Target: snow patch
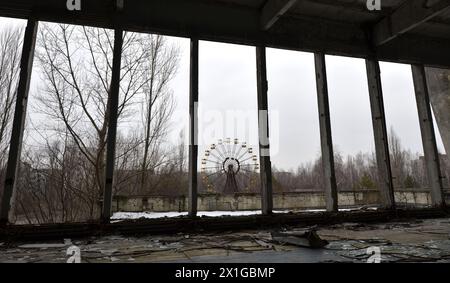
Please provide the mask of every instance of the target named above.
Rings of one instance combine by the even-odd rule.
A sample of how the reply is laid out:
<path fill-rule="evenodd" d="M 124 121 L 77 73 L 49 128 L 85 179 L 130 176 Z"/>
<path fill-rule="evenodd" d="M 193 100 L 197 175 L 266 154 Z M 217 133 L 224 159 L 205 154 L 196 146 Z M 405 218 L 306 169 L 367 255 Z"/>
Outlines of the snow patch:
<path fill-rule="evenodd" d="M 146 219 L 171 218 L 179 217 L 183 216 L 187 216 L 189 214 L 186 212 L 167 212 L 163 213 L 159 212 L 144 212 L 140 213 L 128 212 L 117 212 L 112 216 L 111 220 L 129 220 L 145 218 Z M 196 213 L 200 217 L 213 217 L 234 216 L 245 216 L 260 215 L 263 213 L 260 211 L 204 211 Z M 288 211 L 274 211 L 274 213 L 288 213 Z"/>
<path fill-rule="evenodd" d="M 173 218 L 185 216 L 189 213 L 185 212 L 127 212 L 117 212 L 112 216 L 111 220 L 115 222 L 125 220 L 148 219 Z M 200 217 L 213 217 L 236 216 L 245 216 L 260 215 L 263 213 L 259 211 L 201 211 L 196 214 Z M 326 212 L 326 209 L 308 209 L 310 210 L 296 211 L 274 211 L 275 214 L 284 214 L 294 212 Z M 360 208 L 343 208 L 338 211 L 346 212 L 360 210 Z M 378 209 L 373 207 L 367 209 L 373 210 Z"/>

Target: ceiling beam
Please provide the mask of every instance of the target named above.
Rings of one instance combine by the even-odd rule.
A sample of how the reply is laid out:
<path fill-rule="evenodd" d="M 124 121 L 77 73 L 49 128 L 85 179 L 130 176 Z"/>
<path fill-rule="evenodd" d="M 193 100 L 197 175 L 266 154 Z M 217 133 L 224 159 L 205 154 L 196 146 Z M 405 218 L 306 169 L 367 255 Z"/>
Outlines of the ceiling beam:
<path fill-rule="evenodd" d="M 315 17 L 290 17 L 286 15 L 280 18 L 277 24 L 267 31 L 262 31 L 260 25 L 261 9 L 227 4 L 220 1 L 190 0 L 140 0 L 126 1 L 123 10 L 118 12 L 112 0 L 83 1 L 82 11 L 73 12 L 67 11 L 66 1 L 56 0 L 0 0 L 0 16 L 26 19 L 31 18 L 42 21 L 82 25 L 114 29 L 118 25 L 126 31 L 144 32 L 179 37 L 195 37 L 201 40 L 250 45 L 311 52 L 321 52 L 326 54 L 364 58 L 372 58 L 375 54 L 378 60 L 409 64 L 424 64 L 428 66 L 443 68 L 450 68 L 450 39 L 446 37 L 439 38 L 417 34 L 407 34 L 374 49 L 368 39 L 368 30 L 358 25 Z"/>
<path fill-rule="evenodd" d="M 261 15 L 261 26 L 262 30 L 266 31 L 270 29 L 278 20 L 281 16 L 285 14 L 291 7 L 296 4 L 298 0 L 267 0 L 262 10 Z"/>
<path fill-rule="evenodd" d="M 392 40 L 437 16 L 447 10 L 450 6 L 450 0 L 408 0 L 389 16 L 385 18 L 375 25 L 373 33 L 373 39 L 376 46 L 382 45 Z"/>

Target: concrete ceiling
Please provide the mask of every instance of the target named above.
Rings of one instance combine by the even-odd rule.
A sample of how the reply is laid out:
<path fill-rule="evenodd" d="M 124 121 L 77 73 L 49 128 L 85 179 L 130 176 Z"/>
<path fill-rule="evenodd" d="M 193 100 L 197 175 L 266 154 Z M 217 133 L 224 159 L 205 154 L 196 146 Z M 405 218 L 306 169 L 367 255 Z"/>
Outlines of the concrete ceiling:
<path fill-rule="evenodd" d="M 381 0 L 382 7 L 381 11 L 369 11 L 366 6 L 366 0 L 124 0 L 124 8 L 119 11 L 115 8 L 115 0 L 82 0 L 82 11 L 66 11 L 66 0 L 0 0 L 0 16 L 24 18 L 32 17 L 38 20 L 112 28 L 120 27 L 128 30 L 186 37 L 196 37 L 200 39 L 240 44 L 261 45 L 271 47 L 365 58 L 374 56 L 381 60 L 405 63 L 422 63 L 429 66 L 442 67 L 450 67 L 450 0 Z"/>

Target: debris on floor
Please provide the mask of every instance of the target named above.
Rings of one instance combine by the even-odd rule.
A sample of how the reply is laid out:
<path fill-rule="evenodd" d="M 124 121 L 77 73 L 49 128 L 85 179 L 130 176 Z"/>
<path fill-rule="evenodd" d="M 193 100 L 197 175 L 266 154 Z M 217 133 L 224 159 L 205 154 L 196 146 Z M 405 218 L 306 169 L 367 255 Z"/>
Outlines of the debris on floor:
<path fill-rule="evenodd" d="M 273 240 L 281 244 L 290 244 L 296 246 L 316 249 L 317 248 L 323 248 L 329 244 L 329 242 L 325 240 L 322 240 L 315 230 L 311 230 L 303 233 L 293 232 L 278 233 L 274 232 L 273 231 L 272 236 Z"/>
<path fill-rule="evenodd" d="M 160 236 L 126 237 L 119 235 L 78 239 L 63 239 L 59 242 L 51 242 L 24 243 L 6 242 L 0 243 L 0 262 L 67 262 L 67 249 L 74 245 L 80 249 L 81 261 L 87 263 L 136 262 L 218 262 L 231 263 L 236 262 L 259 263 L 286 262 L 367 262 L 372 255 L 370 251 L 374 248 L 379 249 L 382 262 L 450 262 L 450 219 L 431 219 L 421 221 L 395 222 L 375 224 L 348 223 L 318 227 L 284 227 L 280 231 L 266 230 L 194 234 L 180 234 Z"/>
<path fill-rule="evenodd" d="M 63 248 L 69 246 L 66 244 L 60 244 L 54 243 L 52 244 L 28 244 L 20 245 L 19 248 L 26 249 L 41 249 L 58 248 Z"/>

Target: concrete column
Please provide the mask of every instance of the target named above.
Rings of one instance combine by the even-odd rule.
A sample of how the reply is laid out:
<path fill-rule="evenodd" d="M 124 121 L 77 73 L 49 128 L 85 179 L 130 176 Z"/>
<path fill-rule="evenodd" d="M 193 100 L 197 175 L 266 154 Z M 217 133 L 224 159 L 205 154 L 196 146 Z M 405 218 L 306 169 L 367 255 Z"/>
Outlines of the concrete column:
<path fill-rule="evenodd" d="M 115 32 L 113 56 L 113 65 L 110 90 L 109 96 L 108 98 L 110 107 L 109 110 L 109 117 L 107 141 L 106 164 L 105 184 L 103 206 L 101 218 L 103 222 L 108 223 L 112 215 L 112 207 L 113 189 L 115 162 L 116 140 L 117 132 L 118 110 L 120 86 L 121 67 L 121 63 L 123 40 L 123 29 L 116 29 Z"/>
<path fill-rule="evenodd" d="M 198 121 L 198 111 L 199 89 L 199 41 L 195 38 L 191 39 L 190 60 L 190 96 L 189 94 L 190 104 L 189 108 L 190 116 L 190 130 L 189 137 L 190 135 L 189 154 L 189 197 L 188 199 L 189 215 L 196 218 L 198 206 L 197 200 L 198 194 Z"/>
<path fill-rule="evenodd" d="M 266 63 L 266 48 L 259 45 L 256 49 L 257 73 L 258 111 L 259 130 L 260 168 L 261 187 L 262 195 L 262 212 L 264 215 L 268 215 L 272 213 L 273 209 L 272 174 L 270 155 L 269 128 L 268 101 L 268 87 Z"/>
<path fill-rule="evenodd" d="M 32 71 L 35 48 L 38 26 L 38 21 L 32 20 L 28 20 L 27 26 L 25 30 L 22 53 L 19 78 L 19 83 L 17 93 L 14 117 L 11 138 L 9 154 L 1 209 L 0 218 L 0 224 L 5 224 L 9 221 L 9 217 L 12 211 L 14 201 L 17 182 L 17 177 L 19 168 L 23 137 L 24 128 L 26 117 L 29 90 Z"/>
<path fill-rule="evenodd" d="M 446 153 L 446 160 L 448 165 L 450 165 L 450 89 L 450 69 L 446 69 L 426 68 L 430 100 L 432 108 L 435 118 L 442 140 Z M 447 166 L 447 182 L 444 183 L 443 188 L 450 188 L 450 166 Z"/>
<path fill-rule="evenodd" d="M 315 56 L 316 81 L 318 101 L 320 125 L 320 130 L 323 168 L 324 176 L 326 204 L 327 211 L 332 212 L 338 212 L 338 197 L 335 173 L 335 167 L 333 146 L 331 126 L 328 93 L 327 76 L 325 60 L 325 55 L 321 53 L 316 53 Z"/>
<path fill-rule="evenodd" d="M 366 64 L 368 81 L 372 118 L 375 142 L 376 154 L 378 169 L 378 184 L 380 192 L 381 205 L 387 209 L 395 209 L 395 203 L 394 188 L 393 184 L 388 141 L 388 137 L 386 123 L 382 87 L 379 63 L 377 60 L 367 59 Z"/>
<path fill-rule="evenodd" d="M 425 70 L 424 65 L 412 65 L 412 71 L 414 84 L 419 117 L 426 166 L 428 174 L 428 178 L 431 189 L 432 206 L 439 207 L 445 205 L 440 167 L 440 162 L 437 147 L 430 102 Z"/>

